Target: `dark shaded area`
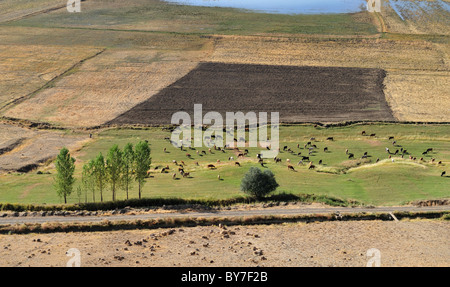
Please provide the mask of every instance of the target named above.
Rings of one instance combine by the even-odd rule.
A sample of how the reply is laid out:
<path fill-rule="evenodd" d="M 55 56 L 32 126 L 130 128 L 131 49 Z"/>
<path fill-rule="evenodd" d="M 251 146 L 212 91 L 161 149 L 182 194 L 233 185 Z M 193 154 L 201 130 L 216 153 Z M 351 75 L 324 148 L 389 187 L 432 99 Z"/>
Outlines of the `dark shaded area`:
<path fill-rule="evenodd" d="M 209 111 L 216 111 L 221 113 L 225 120 L 225 112 L 279 112 L 281 122 L 287 123 L 300 122 L 333 122 L 370 120 L 371 121 L 391 121 L 395 120 L 385 98 L 383 90 L 383 82 L 386 75 L 385 71 L 380 69 L 347 68 L 333 67 L 308 67 L 253 65 L 213 63 L 201 63 L 198 67 L 182 78 L 149 99 L 107 123 L 121 125 L 134 124 L 162 125 L 171 123 L 172 114 L 183 110 L 190 114 L 193 122 L 193 114 L 194 104 L 203 104 L 203 115 Z"/>

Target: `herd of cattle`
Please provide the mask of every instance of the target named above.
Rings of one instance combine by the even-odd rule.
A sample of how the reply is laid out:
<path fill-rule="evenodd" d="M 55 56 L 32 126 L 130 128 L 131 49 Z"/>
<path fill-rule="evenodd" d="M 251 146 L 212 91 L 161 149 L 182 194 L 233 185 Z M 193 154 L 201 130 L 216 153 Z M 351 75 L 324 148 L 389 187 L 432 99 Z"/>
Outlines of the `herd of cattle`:
<path fill-rule="evenodd" d="M 319 149 L 316 144 L 316 138 L 312 137 L 305 145 L 296 144 L 297 149 L 286 146 L 278 150 L 291 154 L 293 158 L 300 158 L 296 166 L 301 166 L 306 165 L 311 170 L 317 168 L 310 157 L 318 153 Z M 227 151 L 232 152 L 232 156 L 228 157 L 228 161 L 233 163 L 234 166 L 241 167 L 240 160 L 249 159 L 253 158 L 249 154 L 249 149 L 242 150 L 237 147 L 230 147 L 222 148 L 214 145 L 213 148 L 209 148 L 208 152 L 204 150 L 199 151 L 191 147 L 187 148 L 182 145 L 179 148 L 183 151 L 188 149 L 195 150 L 196 156 L 202 156 L 213 155 L 217 152 L 227 153 Z M 177 172 L 184 178 L 191 178 L 191 173 L 186 171 L 187 164 L 182 160 L 173 160 L 172 163 L 176 168 L 172 169 L 167 165 L 163 167 L 157 166 L 154 171 L 160 170 L 161 173 L 168 173 L 173 172 L 172 179 L 178 179 Z M 393 156 L 398 156 L 403 159 L 407 155 L 411 161 L 417 161 L 417 157 L 415 157 L 397 143 L 393 136 L 389 136 L 388 139 L 392 145 L 396 150 L 392 152 L 390 148 L 386 147 L 387 158 L 394 162 Z M 266 168 L 267 163 L 261 154 L 257 153 L 255 159 L 262 167 Z M 433 148 L 429 148 L 422 153 L 422 157 L 419 158 L 419 162 L 426 163 L 424 156 L 434 153 Z M 215 170 L 221 162 L 219 159 L 214 164 L 210 163 L 206 165 L 206 169 Z M 346 149 L 345 151 L 346 157 L 350 160 L 357 160 L 355 154 Z M 286 159 L 287 169 L 295 172 L 296 170 L 292 164 L 291 159 Z M 376 137 L 374 133 L 369 134 L 362 130 L 361 136 Z M 274 156 L 273 161 L 275 164 L 282 163 L 282 159 Z M 434 158 L 431 158 L 430 163 L 436 163 L 441 166 L 443 161 L 438 161 Z M 366 160 L 369 156 L 368 152 L 364 152 L 360 158 Z M 322 152 L 327 153 L 331 152 L 328 147 L 324 147 Z M 191 153 L 185 153 L 186 158 L 193 159 Z M 325 141 L 335 141 L 334 137 L 328 137 Z M 199 167 L 200 165 L 198 161 L 194 161 L 194 166 Z M 319 160 L 317 165 L 323 165 L 323 160 Z M 446 172 L 442 171 L 441 176 L 445 176 Z M 380 158 L 376 158 L 376 163 L 380 162 Z M 167 148 L 163 148 L 164 153 L 167 153 Z M 217 179 L 221 180 L 220 174 Z M 170 138 L 165 139 L 171 142 Z M 269 150 L 271 147 L 265 147 Z M 147 174 L 150 175 L 150 169 Z"/>

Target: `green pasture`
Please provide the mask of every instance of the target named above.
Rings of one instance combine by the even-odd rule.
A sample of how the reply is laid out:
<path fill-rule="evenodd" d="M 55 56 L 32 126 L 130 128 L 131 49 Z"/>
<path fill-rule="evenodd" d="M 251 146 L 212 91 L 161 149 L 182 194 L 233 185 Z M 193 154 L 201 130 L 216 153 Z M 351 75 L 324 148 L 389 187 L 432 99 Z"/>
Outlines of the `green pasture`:
<path fill-rule="evenodd" d="M 344 127 L 315 127 L 311 125 L 285 126 L 280 127 L 281 163 L 276 163 L 271 159 L 265 159 L 265 167 L 273 171 L 280 186 L 276 192 L 319 194 L 354 200 L 373 205 L 396 205 L 415 200 L 443 198 L 450 196 L 449 178 L 440 176 L 448 167 L 450 156 L 450 127 L 445 125 L 379 124 L 362 125 L 358 124 Z M 152 151 L 152 161 L 151 172 L 143 191 L 143 197 L 176 197 L 188 199 L 225 199 L 238 196 L 244 196 L 239 189 L 241 179 L 251 166 L 261 167 L 255 156 L 262 148 L 248 148 L 249 154 L 244 158 L 237 159 L 236 153 L 232 150 L 223 152 L 212 149 L 212 154 L 206 147 L 183 151 L 171 145 L 165 138 L 170 137 L 171 133 L 160 128 L 147 128 L 143 129 L 109 129 L 94 135 L 94 139 L 80 150 L 72 153 L 77 158 L 76 167 L 77 186 L 80 182 L 82 165 L 102 151 L 105 156 L 112 145 L 117 144 L 122 148 L 128 141 L 134 144 L 141 140 L 148 140 Z M 17 203 L 53 204 L 61 202 L 52 186 L 54 170 L 51 165 L 40 169 L 45 174 L 39 174 L 35 171 L 25 174 L 9 174 L 0 177 L 0 202 Z M 313 137 L 316 148 L 309 158 L 317 168 L 309 171 L 307 161 L 302 165 L 297 165 L 301 158 L 296 153 L 308 154 L 308 150 L 303 147 Z M 191 178 L 182 178 L 173 160 L 185 162 L 185 171 L 190 173 Z M 87 200 L 92 202 L 92 194 L 83 194 L 79 199 L 75 193 L 68 198 L 70 203 Z M 401 155 L 391 155 L 391 160 L 386 150 L 387 146 L 391 152 L 403 148 L 409 152 L 402 160 Z M 137 188 L 136 183 L 129 194 L 133 198 L 137 198 Z M 287 158 L 295 168 L 295 172 L 287 170 Z M 111 194 L 108 190 L 104 192 L 104 200 L 111 200 Z M 161 168 L 168 165 L 171 170 L 167 173 L 161 173 Z M 426 156 L 421 153 L 430 147 L 434 151 Z M 120 190 L 117 199 L 125 199 L 125 192 Z M 363 130 L 368 134 L 376 133 L 375 137 L 360 135 Z M 214 164 L 218 169 L 211 170 L 207 168 L 207 164 Z M 347 150 L 355 155 L 355 159 L 348 159 Z M 396 145 L 387 139 L 391 136 L 395 137 Z M 364 160 L 360 159 L 365 152 L 370 156 Z M 287 145 L 294 153 L 282 150 Z M 241 167 L 235 166 L 234 161 L 240 161 Z M 177 180 L 172 179 L 173 173 L 177 173 Z M 416 157 L 415 161 L 409 159 L 409 155 Z M 323 152 L 324 147 L 328 147 L 329 152 Z M 325 140 L 329 137 L 334 137 L 333 141 Z M 191 158 L 186 157 L 186 153 L 192 154 Z M 202 155 L 201 151 L 205 151 L 207 155 Z M 97 202 L 100 194 L 96 194 Z M 233 161 L 228 160 L 232 155 Z"/>

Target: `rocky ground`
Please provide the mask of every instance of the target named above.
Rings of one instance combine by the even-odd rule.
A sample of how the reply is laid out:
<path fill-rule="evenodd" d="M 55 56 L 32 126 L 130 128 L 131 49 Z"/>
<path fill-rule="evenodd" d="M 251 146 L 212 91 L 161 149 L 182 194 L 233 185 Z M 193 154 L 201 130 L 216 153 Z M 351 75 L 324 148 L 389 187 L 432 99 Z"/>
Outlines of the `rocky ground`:
<path fill-rule="evenodd" d="M 366 254 L 368 250 L 374 248 L 379 249 L 381 266 L 450 266 L 450 248 L 448 244 L 450 233 L 449 222 L 438 220 L 407 220 L 398 222 L 372 221 L 301 223 L 263 226 L 215 226 L 167 229 L 77 233 L 31 234 L 25 235 L 0 235 L 0 266 L 65 266 L 71 258 L 66 252 L 75 247 L 80 252 L 81 266 L 249 266 L 366 266 L 371 257 Z"/>

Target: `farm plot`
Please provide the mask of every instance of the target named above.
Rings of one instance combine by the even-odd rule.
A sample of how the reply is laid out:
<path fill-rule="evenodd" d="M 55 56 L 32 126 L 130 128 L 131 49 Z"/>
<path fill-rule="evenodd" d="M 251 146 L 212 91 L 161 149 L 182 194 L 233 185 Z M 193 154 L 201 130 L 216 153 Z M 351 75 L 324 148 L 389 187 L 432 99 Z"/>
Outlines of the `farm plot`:
<path fill-rule="evenodd" d="M 4 123 L 0 123 L 0 135 L 2 139 L 0 143 L 0 173 L 14 171 L 25 172 L 35 168 L 49 160 L 54 159 L 62 147 L 73 149 L 77 147 L 81 148 L 82 143 L 90 138 L 85 135 L 69 135 L 62 132 L 36 130 L 24 128 Z"/>
<path fill-rule="evenodd" d="M 214 52 L 210 59 L 211 62 L 253 64 L 305 66 L 354 67 L 384 69 L 387 73 L 385 94 L 397 120 L 403 121 L 439 121 L 446 122 L 450 121 L 448 102 L 448 93 L 445 89 L 448 85 L 449 59 L 448 45 L 419 41 L 396 41 L 381 39 L 305 39 L 288 38 L 222 37 L 218 41 Z"/>
<path fill-rule="evenodd" d="M 36 0 L 32 1 L 26 0 L 2 0 L 0 3 L 0 22 L 9 21 L 19 19 L 28 15 L 32 15 L 43 12 L 58 8 L 64 8 L 67 2 L 63 0 Z"/>
<path fill-rule="evenodd" d="M 220 112 L 224 116 L 226 112 L 279 112 L 281 122 L 311 122 L 315 121 L 334 122 L 353 120 L 394 120 L 383 94 L 383 87 L 384 71 L 379 69 L 277 66 L 210 63 L 201 63 L 197 68 L 181 79 L 163 90 L 161 92 L 109 122 L 111 124 L 170 124 L 172 115 L 179 111 L 188 111 L 193 116 L 194 104 L 203 104 L 203 112 L 212 111 Z"/>
<path fill-rule="evenodd" d="M 69 69 L 81 61 L 97 53 L 101 50 L 95 47 L 75 46 L 68 47 L 47 45 L 10 45 L 1 40 L 0 51 L 0 109 L 15 101 L 32 93 L 44 86 L 48 82 L 56 78 Z"/>
<path fill-rule="evenodd" d="M 383 18 L 389 32 L 396 33 L 427 34 L 434 34 L 449 35 L 450 17 L 450 3 L 446 0 L 394 0 L 396 1 L 390 0 L 388 1 L 384 1 L 381 11 Z"/>
<path fill-rule="evenodd" d="M 36 121 L 43 121 L 75 127 L 95 126 L 111 120 L 157 93 L 161 89 L 167 86 L 183 76 L 196 66 L 197 62 L 203 55 L 203 51 L 187 51 L 183 53 L 172 51 L 161 51 L 149 49 L 110 49 L 95 58 L 84 63 L 69 75 L 59 80 L 53 87 L 43 90 L 39 94 L 12 108 L 6 112 L 6 116 L 15 118 L 28 119 Z"/>

